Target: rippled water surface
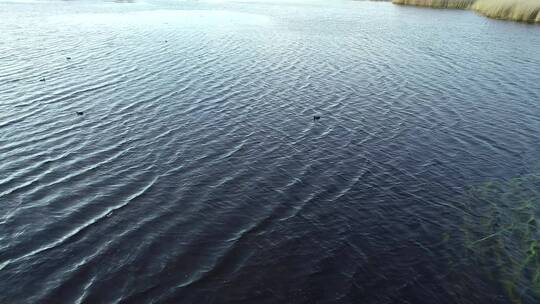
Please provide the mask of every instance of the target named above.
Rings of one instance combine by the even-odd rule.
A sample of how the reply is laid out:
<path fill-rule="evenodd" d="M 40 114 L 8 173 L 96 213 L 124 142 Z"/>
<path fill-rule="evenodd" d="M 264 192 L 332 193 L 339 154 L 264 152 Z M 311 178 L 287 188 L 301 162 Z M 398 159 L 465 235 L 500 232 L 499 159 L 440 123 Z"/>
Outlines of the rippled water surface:
<path fill-rule="evenodd" d="M 415 9 L 380 3 L 344 1 L 308 2 L 190 2 L 156 1 L 125 3 L 86 1 L 0 1 L 0 303 L 510 303 L 537 303 L 540 288 L 536 220 L 540 214 L 537 176 L 540 153 L 540 27 L 490 20 L 465 11 Z M 526 227 L 526 233 L 517 235 L 515 227 Z"/>

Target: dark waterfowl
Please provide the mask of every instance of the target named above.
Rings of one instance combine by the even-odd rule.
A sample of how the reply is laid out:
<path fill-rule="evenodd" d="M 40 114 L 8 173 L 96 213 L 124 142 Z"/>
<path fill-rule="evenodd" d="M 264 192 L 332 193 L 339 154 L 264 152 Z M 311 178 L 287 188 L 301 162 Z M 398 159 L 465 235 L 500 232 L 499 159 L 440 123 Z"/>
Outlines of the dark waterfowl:
<path fill-rule="evenodd" d="M 67 60 L 71 60 L 71 57 L 66 57 Z"/>
<path fill-rule="evenodd" d="M 83 112 L 81 112 L 77 111 L 76 113 L 77 115 L 81 116 L 85 113 Z"/>
<path fill-rule="evenodd" d="M 313 120 L 315 121 L 320 120 L 321 116 L 313 116 Z"/>
<path fill-rule="evenodd" d="M 41 78 L 40 81 L 40 82 L 44 82 L 45 80 L 45 78 Z"/>

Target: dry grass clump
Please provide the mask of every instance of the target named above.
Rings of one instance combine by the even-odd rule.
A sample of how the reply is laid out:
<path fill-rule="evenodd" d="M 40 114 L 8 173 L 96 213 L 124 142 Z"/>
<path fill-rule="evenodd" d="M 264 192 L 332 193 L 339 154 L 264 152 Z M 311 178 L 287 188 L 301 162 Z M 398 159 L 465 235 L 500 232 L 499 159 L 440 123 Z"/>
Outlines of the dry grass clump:
<path fill-rule="evenodd" d="M 491 18 L 511 20 L 534 23 L 540 23 L 540 0 L 476 0 L 471 8 L 479 13 Z"/>
<path fill-rule="evenodd" d="M 409 5 L 420 6 L 424 6 L 438 8 L 445 8 L 464 9 L 469 8 L 474 2 L 474 0 L 393 0 L 392 3 L 396 4 Z"/>

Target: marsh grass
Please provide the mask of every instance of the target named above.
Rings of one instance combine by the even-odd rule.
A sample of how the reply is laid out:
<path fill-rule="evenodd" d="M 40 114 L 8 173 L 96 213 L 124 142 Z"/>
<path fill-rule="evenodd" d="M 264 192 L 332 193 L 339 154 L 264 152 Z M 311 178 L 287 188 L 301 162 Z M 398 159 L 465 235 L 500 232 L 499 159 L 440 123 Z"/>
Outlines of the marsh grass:
<path fill-rule="evenodd" d="M 471 8 L 481 14 L 492 18 L 509 20 L 533 23 L 540 23 L 540 0 L 476 0 Z"/>
<path fill-rule="evenodd" d="M 392 3 L 402 5 L 424 6 L 428 7 L 439 8 L 466 9 L 471 9 L 481 14 L 491 18 L 533 23 L 540 23 L 540 0 L 392 0 Z"/>
<path fill-rule="evenodd" d="M 420 6 L 424 6 L 436 8 L 444 8 L 463 9 L 467 9 L 473 4 L 474 0 L 393 0 L 392 3 L 396 4 L 407 5 Z"/>

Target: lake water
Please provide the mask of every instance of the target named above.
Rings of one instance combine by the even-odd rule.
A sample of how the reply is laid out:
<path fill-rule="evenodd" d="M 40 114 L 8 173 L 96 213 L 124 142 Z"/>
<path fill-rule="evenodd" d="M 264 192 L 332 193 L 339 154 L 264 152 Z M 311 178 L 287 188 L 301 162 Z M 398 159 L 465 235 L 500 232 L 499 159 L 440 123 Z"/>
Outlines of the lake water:
<path fill-rule="evenodd" d="M 467 11 L 421 9 L 382 3 L 345 1 L 298 2 L 170 1 L 113 2 L 85 1 L 1 1 L 0 9 L 0 303 L 510 303 L 537 303 L 540 287 L 538 247 L 540 130 L 540 26 L 490 20 Z"/>

